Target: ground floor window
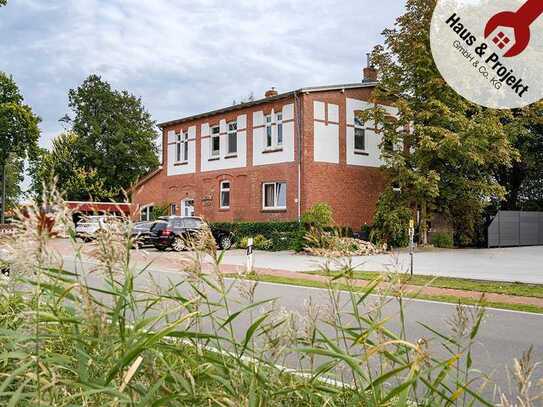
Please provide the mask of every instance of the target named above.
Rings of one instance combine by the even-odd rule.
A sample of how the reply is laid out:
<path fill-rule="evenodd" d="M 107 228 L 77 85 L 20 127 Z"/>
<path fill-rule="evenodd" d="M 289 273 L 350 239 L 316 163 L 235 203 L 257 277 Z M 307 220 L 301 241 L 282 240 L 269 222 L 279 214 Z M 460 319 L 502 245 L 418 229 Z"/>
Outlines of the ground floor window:
<path fill-rule="evenodd" d="M 194 205 L 194 200 L 192 199 L 186 199 L 181 202 L 181 215 L 185 217 L 189 217 L 194 216 L 195 212 Z"/>
<path fill-rule="evenodd" d="M 170 215 L 175 216 L 177 212 L 177 205 L 174 203 L 173 202 L 170 206 Z"/>
<path fill-rule="evenodd" d="M 228 181 L 222 181 L 220 184 L 220 208 L 223 209 L 229 209 L 230 207 L 230 182 Z"/>
<path fill-rule="evenodd" d="M 154 208 L 154 206 L 147 206 L 140 209 L 140 221 L 149 221 L 153 220 Z"/>
<path fill-rule="evenodd" d="M 286 190 L 287 184 L 283 182 L 271 182 L 263 184 L 263 209 L 286 209 Z"/>

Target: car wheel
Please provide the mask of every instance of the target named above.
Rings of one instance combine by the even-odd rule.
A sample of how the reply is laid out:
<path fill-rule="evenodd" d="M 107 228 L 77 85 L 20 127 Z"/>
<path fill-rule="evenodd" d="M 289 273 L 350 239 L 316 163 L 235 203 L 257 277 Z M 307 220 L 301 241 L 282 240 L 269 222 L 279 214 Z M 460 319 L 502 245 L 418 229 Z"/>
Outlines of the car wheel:
<path fill-rule="evenodd" d="M 220 248 L 224 250 L 229 250 L 232 246 L 232 240 L 230 236 L 226 235 L 225 235 L 220 238 L 219 243 Z"/>
<path fill-rule="evenodd" d="M 172 244 L 172 249 L 177 252 L 181 252 L 185 250 L 186 250 L 186 245 L 183 238 L 179 237 L 175 237 L 175 238 Z"/>
<path fill-rule="evenodd" d="M 161 252 L 165 251 L 166 248 L 163 246 L 155 246 L 156 250 Z"/>

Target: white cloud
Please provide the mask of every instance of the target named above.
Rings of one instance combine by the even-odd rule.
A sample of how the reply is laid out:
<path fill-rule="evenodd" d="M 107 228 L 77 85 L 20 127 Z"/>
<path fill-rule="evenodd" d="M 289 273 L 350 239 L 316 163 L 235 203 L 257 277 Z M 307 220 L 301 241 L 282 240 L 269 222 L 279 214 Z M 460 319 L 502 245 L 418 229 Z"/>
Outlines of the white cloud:
<path fill-rule="evenodd" d="M 364 53 L 381 40 L 378 34 L 402 12 L 403 2 L 396 0 L 345 0 L 341 2 L 318 0 L 221 1 L 217 0 L 93 0 L 63 1 L 13 0 L 0 11 L 0 70 L 13 74 L 23 91 L 27 101 L 42 118 L 42 145 L 47 146 L 53 136 L 63 129 L 57 120 L 67 112 L 67 90 L 76 86 L 91 73 L 99 73 L 116 88 L 126 89 L 142 98 L 146 106 L 158 122 L 225 106 L 253 91 L 258 98 L 270 85 L 285 91 L 305 86 L 359 81 Z"/>

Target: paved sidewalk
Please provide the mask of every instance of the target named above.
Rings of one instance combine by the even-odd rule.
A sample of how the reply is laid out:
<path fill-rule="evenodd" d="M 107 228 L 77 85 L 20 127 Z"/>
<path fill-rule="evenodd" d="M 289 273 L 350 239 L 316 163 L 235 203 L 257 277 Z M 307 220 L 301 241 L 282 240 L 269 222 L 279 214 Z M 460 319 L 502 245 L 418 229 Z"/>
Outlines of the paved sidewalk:
<path fill-rule="evenodd" d="M 401 290 L 406 294 L 413 295 L 417 294 L 425 296 L 445 296 L 475 300 L 480 300 L 483 295 L 487 302 L 535 306 L 543 308 L 543 298 L 513 296 L 509 295 L 452 289 L 409 285 L 402 285 Z M 154 269 L 183 272 L 193 261 L 194 255 L 190 253 L 157 252 L 155 251 L 135 250 L 131 253 L 134 264 L 142 268 L 148 265 Z M 295 271 L 276 268 L 276 264 L 271 264 L 267 267 L 263 267 L 256 263 L 255 272 L 260 275 L 310 281 L 324 283 L 328 282 L 328 277 L 320 275 L 312 275 Z M 74 254 L 69 242 L 60 240 L 53 243 L 54 248 L 67 259 L 71 259 Z M 226 274 L 243 273 L 245 269 L 245 264 L 236 264 L 226 261 L 220 267 L 220 271 Z M 89 253 L 90 246 L 83 248 L 83 260 L 89 261 L 93 260 Z M 209 272 L 214 268 L 208 258 L 203 270 Z M 369 282 L 357 280 L 354 285 L 362 287 L 367 286 Z M 379 288 L 386 289 L 391 288 L 389 283 L 383 282 Z M 273 258 L 274 253 L 258 253 L 263 256 L 259 260 L 266 256 Z M 238 254 L 229 252 L 231 261 Z M 317 267 L 304 269 L 308 271 Z M 313 257 L 308 260 L 315 261 Z M 306 256 L 294 256 L 298 257 L 308 257 Z M 291 253 L 286 255 L 293 256 Z"/>

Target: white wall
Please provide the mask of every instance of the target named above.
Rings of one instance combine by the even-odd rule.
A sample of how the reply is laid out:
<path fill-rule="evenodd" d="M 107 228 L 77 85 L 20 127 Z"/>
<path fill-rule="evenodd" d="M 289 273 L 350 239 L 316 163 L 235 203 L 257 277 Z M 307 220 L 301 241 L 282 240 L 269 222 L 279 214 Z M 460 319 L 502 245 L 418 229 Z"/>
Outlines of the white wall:
<path fill-rule="evenodd" d="M 369 121 L 365 123 L 366 127 L 365 136 L 367 156 L 355 154 L 354 149 L 354 123 L 355 111 L 360 110 L 366 110 L 372 108 L 373 104 L 367 102 L 362 100 L 347 98 L 346 103 L 346 119 L 347 123 L 346 138 L 346 161 L 348 165 L 353 165 L 373 167 L 380 167 L 383 163 L 380 152 L 379 146 L 382 140 L 382 136 L 377 134 L 372 130 L 375 126 L 373 121 Z M 392 115 L 397 115 L 397 109 L 389 106 L 384 106 L 385 110 Z"/>
<path fill-rule="evenodd" d="M 253 113 L 253 165 L 256 166 L 290 162 L 295 161 L 295 131 L 294 120 L 294 104 L 289 104 L 282 107 L 283 129 L 283 144 L 282 149 L 278 151 L 266 152 L 266 139 L 265 116 L 263 111 L 258 111 Z M 275 140 L 277 130 L 277 126 L 272 126 L 273 134 Z M 272 118 L 275 118 L 275 111 L 272 110 Z"/>
<path fill-rule="evenodd" d="M 176 144 L 171 144 L 176 142 L 176 136 L 174 131 L 169 131 L 168 134 L 167 159 L 167 175 L 171 176 L 184 174 L 195 173 L 196 165 L 196 127 L 192 126 L 187 129 L 189 142 L 188 157 L 188 163 L 181 165 L 175 165 L 176 155 Z"/>
<path fill-rule="evenodd" d="M 339 164 L 339 106 L 334 104 L 326 103 L 314 100 L 314 162 L 326 162 Z M 328 124 L 318 120 L 325 120 L 326 116 L 326 110 L 328 110 Z"/>
<path fill-rule="evenodd" d="M 204 172 L 228 169 L 245 167 L 247 163 L 247 119 L 246 115 L 241 115 L 237 117 L 237 157 L 226 158 L 228 155 L 227 151 L 228 147 L 227 123 L 224 119 L 220 121 L 220 152 L 219 159 L 214 160 L 210 160 L 211 156 L 211 150 L 210 127 L 208 123 L 202 124 L 201 129 L 201 171 Z"/>

